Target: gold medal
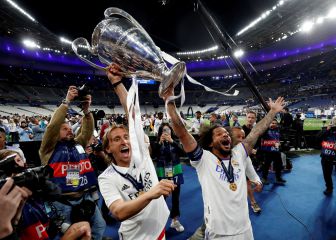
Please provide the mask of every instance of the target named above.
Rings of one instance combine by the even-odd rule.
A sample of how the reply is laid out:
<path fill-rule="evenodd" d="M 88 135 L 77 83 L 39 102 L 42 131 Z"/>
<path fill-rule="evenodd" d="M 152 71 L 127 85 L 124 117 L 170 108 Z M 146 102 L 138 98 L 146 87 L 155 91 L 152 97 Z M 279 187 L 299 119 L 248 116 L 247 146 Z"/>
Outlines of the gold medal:
<path fill-rule="evenodd" d="M 237 186 L 236 183 L 233 182 L 232 184 L 231 182 L 229 186 L 230 190 L 235 191 L 237 190 Z"/>

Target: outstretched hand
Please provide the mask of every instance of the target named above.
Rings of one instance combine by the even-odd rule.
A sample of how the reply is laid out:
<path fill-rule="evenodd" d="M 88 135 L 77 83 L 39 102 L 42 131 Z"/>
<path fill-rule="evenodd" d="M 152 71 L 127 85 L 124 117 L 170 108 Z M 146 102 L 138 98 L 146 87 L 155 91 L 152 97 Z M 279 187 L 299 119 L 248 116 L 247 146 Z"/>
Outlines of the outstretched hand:
<path fill-rule="evenodd" d="M 278 97 L 273 103 L 273 101 L 270 97 L 269 99 L 269 103 L 268 103 L 270 107 L 271 110 L 277 113 L 282 111 L 285 105 L 285 101 L 283 97 Z"/>

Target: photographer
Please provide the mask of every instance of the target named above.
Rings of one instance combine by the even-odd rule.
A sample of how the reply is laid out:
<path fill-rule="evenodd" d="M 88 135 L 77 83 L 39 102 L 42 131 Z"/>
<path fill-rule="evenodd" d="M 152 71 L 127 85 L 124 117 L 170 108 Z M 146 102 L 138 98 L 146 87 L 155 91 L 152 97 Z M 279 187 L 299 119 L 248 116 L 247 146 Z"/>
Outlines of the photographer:
<path fill-rule="evenodd" d="M 91 191 L 96 190 L 97 179 L 90 161 L 84 149 L 92 135 L 94 126 L 93 123 L 93 117 L 89 110 L 91 99 L 91 95 L 84 95 L 82 91 L 74 86 L 70 86 L 68 90 L 66 98 L 55 112 L 50 122 L 47 127 L 45 134 L 43 138 L 39 152 L 43 165 L 49 164 L 54 171 L 54 176 L 51 180 L 59 186 L 62 190 L 62 198 L 52 203 L 56 209 L 64 215 L 66 222 L 71 223 L 82 221 L 89 221 L 92 228 L 92 235 L 94 239 L 101 239 L 105 230 L 106 225 L 97 206 L 95 204 L 91 195 Z M 84 116 L 82 121 L 82 125 L 76 137 L 75 138 L 70 125 L 65 122 L 66 115 L 69 108 L 69 104 L 76 99 L 80 100 Z M 78 218 L 83 217 L 83 219 Z"/>
<path fill-rule="evenodd" d="M 1 168 L 4 177 L 11 175 L 14 179 L 8 179 L 0 191 L 0 207 L 4 207 L 7 210 L 13 210 L 8 214 L 4 215 L 4 217 L 1 216 L 0 223 L 4 228 L 0 230 L 0 239 L 4 231 L 5 233 L 7 228 L 11 233 L 13 230 L 12 223 L 17 227 L 17 231 L 10 237 L 5 239 L 36 240 L 47 240 L 52 238 L 59 229 L 51 229 L 51 226 L 58 227 L 53 225 L 53 221 L 47 213 L 45 204 L 37 190 L 41 187 L 48 187 L 45 185 L 47 179 L 41 176 L 38 176 L 40 179 L 33 179 L 26 174 L 23 178 L 25 168 L 25 164 L 16 152 L 9 150 L 0 150 Z M 91 230 L 88 222 L 80 222 L 69 226 L 61 240 L 74 240 L 80 237 L 84 240 L 88 240 L 91 239 Z M 33 193 L 25 187 L 20 188 L 16 186 L 12 191 L 13 192 L 18 188 L 26 197 L 31 196 L 27 201 L 22 201 L 18 208 L 18 212 L 12 209 L 13 203 L 17 202 L 15 198 L 12 199 L 8 197 L 3 195 L 1 191 L 5 191 L 8 184 L 13 185 L 13 181 L 19 185 L 23 184 L 29 186 Z M 49 193 L 48 189 L 52 191 L 54 190 L 49 186 L 46 194 L 41 188 L 40 194 L 51 195 L 58 193 Z M 11 222 L 5 217 L 11 217 L 12 213 L 16 213 L 15 217 Z M 7 200 L 11 200 L 12 205 L 5 204 Z M 40 173 L 34 172 L 35 177 Z M 39 183 L 35 186 L 35 180 Z M 24 182 L 20 182 L 19 180 L 24 179 Z M 57 192 L 58 189 L 53 191 Z"/>
<path fill-rule="evenodd" d="M 335 161 L 336 157 L 336 153 L 335 149 L 336 143 L 336 117 L 333 117 L 333 118 L 330 124 L 319 133 L 318 136 L 321 141 L 321 162 L 326 188 L 323 192 L 324 194 L 328 196 L 332 194 L 333 192 L 332 169 L 333 171 L 333 161 Z"/>
<path fill-rule="evenodd" d="M 99 176 L 108 166 L 108 165 L 105 161 L 106 156 L 103 150 L 101 141 L 98 139 L 93 135 L 87 145 L 85 149 L 85 151 L 89 158 L 96 174 L 96 176 Z"/>

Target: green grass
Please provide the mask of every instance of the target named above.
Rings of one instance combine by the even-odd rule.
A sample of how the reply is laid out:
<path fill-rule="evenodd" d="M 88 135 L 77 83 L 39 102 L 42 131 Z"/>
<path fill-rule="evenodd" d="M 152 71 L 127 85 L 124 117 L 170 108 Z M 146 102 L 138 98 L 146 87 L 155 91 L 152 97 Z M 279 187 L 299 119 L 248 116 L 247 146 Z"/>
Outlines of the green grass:
<path fill-rule="evenodd" d="M 304 121 L 304 130 L 308 131 L 309 130 L 321 130 L 321 129 L 323 126 L 323 120 L 321 119 L 316 119 L 306 118 Z M 245 116 L 241 117 L 239 117 L 239 122 L 241 125 L 242 126 L 245 122 Z M 205 119 L 204 121 L 205 125 L 209 125 L 210 123 L 208 119 Z M 329 120 L 325 121 L 328 123 L 331 121 Z M 232 125 L 232 121 L 230 121 L 231 126 Z"/>

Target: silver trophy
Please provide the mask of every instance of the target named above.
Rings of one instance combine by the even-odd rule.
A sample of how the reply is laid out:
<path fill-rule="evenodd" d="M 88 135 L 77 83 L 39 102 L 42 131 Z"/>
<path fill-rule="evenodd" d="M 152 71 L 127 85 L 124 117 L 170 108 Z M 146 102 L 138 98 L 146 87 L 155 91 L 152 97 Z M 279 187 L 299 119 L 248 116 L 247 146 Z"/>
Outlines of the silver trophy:
<path fill-rule="evenodd" d="M 78 57 L 90 65 L 98 69 L 105 71 L 110 64 L 114 63 L 118 64 L 124 77 L 135 77 L 143 79 L 152 79 L 161 82 L 159 89 L 160 97 L 170 85 L 176 86 L 185 74 L 186 68 L 184 62 L 179 62 L 175 64 L 169 69 L 161 56 L 161 51 L 155 44 L 151 38 L 143 28 L 134 18 L 124 11 L 120 9 L 111 7 L 104 11 L 105 18 L 96 26 L 92 35 L 92 47 L 85 38 L 78 38 L 72 42 L 72 48 Z"/>

